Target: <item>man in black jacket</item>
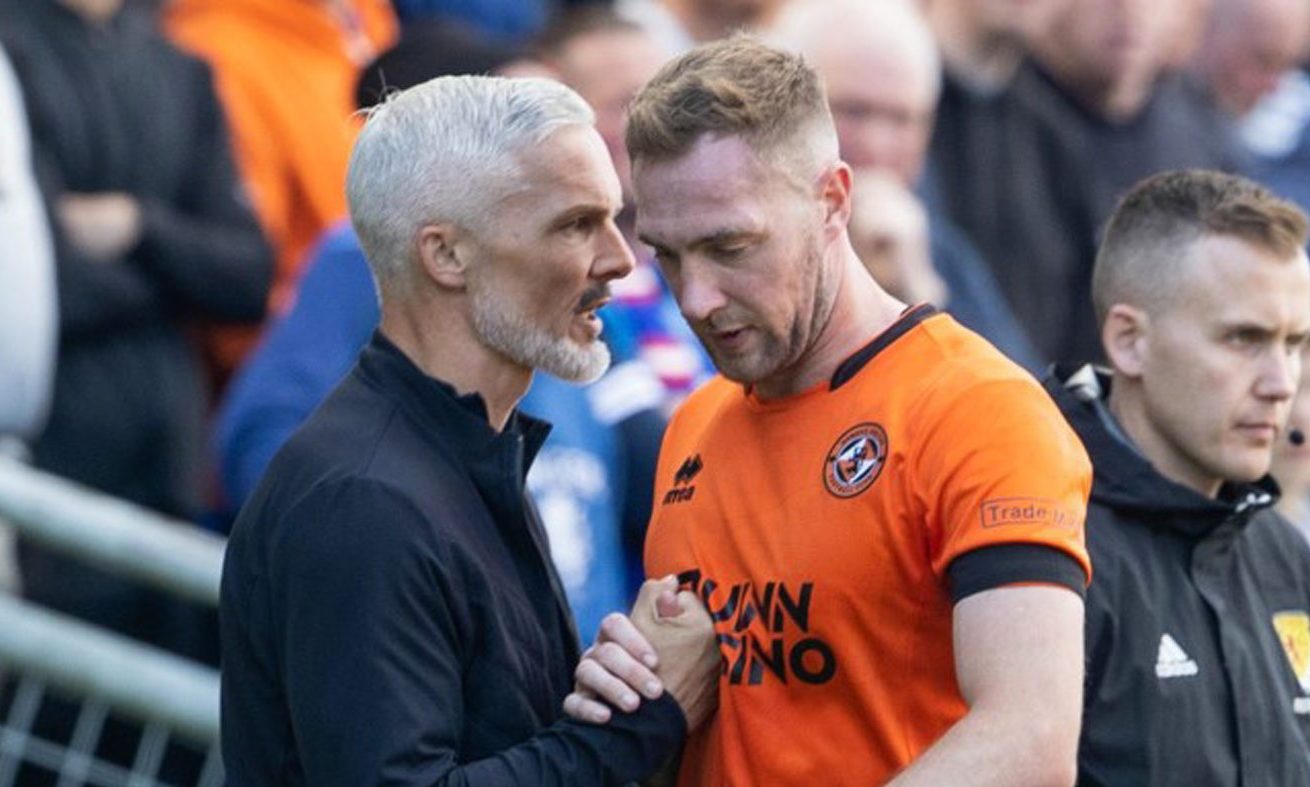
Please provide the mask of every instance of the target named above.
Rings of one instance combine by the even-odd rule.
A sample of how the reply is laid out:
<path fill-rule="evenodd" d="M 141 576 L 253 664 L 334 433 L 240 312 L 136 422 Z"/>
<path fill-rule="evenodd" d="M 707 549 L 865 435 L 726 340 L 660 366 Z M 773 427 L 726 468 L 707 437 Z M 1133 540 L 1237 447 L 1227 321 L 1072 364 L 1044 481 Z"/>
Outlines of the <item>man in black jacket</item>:
<path fill-rule="evenodd" d="M 381 293 L 381 325 L 353 371 L 277 455 L 233 528 L 223 579 L 223 740 L 228 779 L 234 787 L 284 785 L 602 785 L 626 783 L 654 772 L 710 710 L 719 661 L 708 616 L 689 594 L 673 597 L 677 582 L 647 583 L 631 619 L 656 652 L 648 655 L 664 686 L 640 684 L 649 701 L 599 727 L 560 718 L 580 650 L 541 525 L 523 489 L 526 472 L 549 427 L 515 411 L 536 367 L 579 382 L 597 378 L 609 363 L 596 312 L 608 298 L 608 283 L 632 270 L 632 257 L 613 220 L 621 204 L 618 179 L 587 105 L 569 89 L 551 81 L 448 76 L 408 89 L 373 111 L 352 156 L 347 187 L 353 222 Z M 638 706 L 633 695 L 617 699 L 624 708 Z"/>
<path fill-rule="evenodd" d="M 1086 537 L 1095 573 L 1087 601 L 1087 684 L 1079 760 L 1079 785 L 1231 785 L 1283 787 L 1310 783 L 1310 550 L 1271 510 L 1278 489 L 1267 475 L 1273 446 L 1283 435 L 1310 323 L 1310 270 L 1305 256 L 1306 220 L 1299 210 L 1249 181 L 1212 172 L 1190 171 L 1153 176 L 1125 196 L 1110 222 L 1097 260 L 1093 289 L 1103 344 L 1113 369 L 1108 375 L 1088 367 L 1047 380 L 1049 388 L 1090 452 L 1095 470 Z"/>

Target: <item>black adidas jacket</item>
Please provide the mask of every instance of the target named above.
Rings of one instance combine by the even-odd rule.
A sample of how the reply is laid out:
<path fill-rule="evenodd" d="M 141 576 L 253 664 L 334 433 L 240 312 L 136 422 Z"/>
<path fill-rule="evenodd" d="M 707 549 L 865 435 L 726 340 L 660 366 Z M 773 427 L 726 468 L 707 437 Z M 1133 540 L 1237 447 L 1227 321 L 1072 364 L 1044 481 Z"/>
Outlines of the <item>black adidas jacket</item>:
<path fill-rule="evenodd" d="M 1080 786 L 1183 785 L 1277 787 L 1310 786 L 1310 697 L 1310 548 L 1270 509 L 1278 493 L 1272 480 L 1224 489 L 1215 501 L 1161 477 L 1118 431 L 1099 397 L 1109 384 L 1086 369 L 1069 380 L 1058 371 L 1046 385 L 1088 449 L 1095 470 L 1086 530 L 1094 574 L 1087 598 L 1087 681 L 1079 760 Z"/>

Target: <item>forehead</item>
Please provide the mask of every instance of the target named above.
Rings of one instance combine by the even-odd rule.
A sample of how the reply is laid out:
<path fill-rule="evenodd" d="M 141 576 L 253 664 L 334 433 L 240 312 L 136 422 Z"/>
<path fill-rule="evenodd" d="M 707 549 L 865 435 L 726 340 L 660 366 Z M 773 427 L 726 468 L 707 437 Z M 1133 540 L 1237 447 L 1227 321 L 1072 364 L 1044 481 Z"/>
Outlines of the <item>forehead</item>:
<path fill-rule="evenodd" d="M 641 73 L 647 78 L 653 76 L 665 59 L 663 51 L 652 37 L 642 30 L 610 29 L 593 31 L 576 36 L 567 43 L 561 53 L 561 62 L 568 78 L 613 79 L 616 68 L 624 76 Z"/>
<path fill-rule="evenodd" d="M 615 168 L 603 140 L 593 126 L 571 125 L 555 131 L 539 144 L 530 146 L 518 154 L 519 176 L 504 201 L 507 206 L 536 206 L 554 211 L 565 209 L 574 204 L 594 204 L 617 207 L 621 204 L 621 192 Z"/>
<path fill-rule="evenodd" d="M 834 40 L 814 57 L 814 65 L 822 76 L 830 101 L 834 103 L 857 101 L 902 107 L 911 111 L 926 112 L 932 109 L 936 100 L 936 75 L 928 55 L 914 50 L 906 43 L 884 43 L 876 45 L 849 37 Z"/>
<path fill-rule="evenodd" d="M 708 234 L 728 229 L 763 229 L 770 205 L 784 187 L 779 176 L 738 136 L 727 137 L 703 137 L 685 154 L 673 160 L 641 163 L 634 172 L 633 182 L 637 211 L 638 234 L 672 249 Z"/>
<path fill-rule="evenodd" d="M 1293 257 L 1284 257 L 1233 236 L 1207 236 L 1193 243 L 1186 252 L 1188 258 L 1177 268 L 1179 277 L 1174 298 L 1175 308 L 1193 317 L 1216 323 L 1252 322 L 1274 328 L 1301 331 L 1310 325 L 1310 265 L 1303 250 L 1298 250 Z"/>

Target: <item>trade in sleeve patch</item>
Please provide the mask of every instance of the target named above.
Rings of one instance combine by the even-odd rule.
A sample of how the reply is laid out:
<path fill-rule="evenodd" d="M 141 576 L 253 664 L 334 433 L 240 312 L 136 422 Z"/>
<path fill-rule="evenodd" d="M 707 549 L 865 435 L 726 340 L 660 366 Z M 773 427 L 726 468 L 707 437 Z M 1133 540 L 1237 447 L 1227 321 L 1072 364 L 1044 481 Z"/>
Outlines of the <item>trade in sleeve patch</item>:
<path fill-rule="evenodd" d="M 1015 497 L 989 499 L 983 502 L 980 507 L 981 524 L 985 528 L 989 528 L 1013 525 L 1046 525 L 1054 527 L 1075 527 L 1078 523 L 1078 517 L 1064 507 L 1057 501 L 1045 498 Z"/>

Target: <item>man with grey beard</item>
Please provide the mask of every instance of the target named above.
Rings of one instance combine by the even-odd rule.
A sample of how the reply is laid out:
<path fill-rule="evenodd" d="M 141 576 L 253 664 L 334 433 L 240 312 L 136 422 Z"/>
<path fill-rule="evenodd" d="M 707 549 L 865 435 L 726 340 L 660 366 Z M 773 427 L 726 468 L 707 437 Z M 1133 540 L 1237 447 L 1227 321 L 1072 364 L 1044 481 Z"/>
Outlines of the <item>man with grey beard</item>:
<path fill-rule="evenodd" d="M 223 578 L 223 747 L 230 785 L 602 785 L 626 783 L 653 773 L 712 709 L 719 660 L 709 617 L 693 596 L 677 593 L 674 579 L 646 583 L 630 617 L 651 645 L 656 678 L 639 710 L 600 727 L 560 719 L 580 647 L 542 527 L 523 486 L 528 467 L 550 427 L 516 410 L 538 368 L 570 381 L 591 381 L 610 364 L 597 311 L 608 299 L 608 284 L 632 270 L 632 256 L 613 220 L 621 205 L 620 185 L 590 109 L 573 91 L 550 80 L 444 76 L 405 91 L 373 110 L 353 153 L 347 183 L 351 217 L 380 294 L 381 323 L 350 374 L 278 453 L 233 528 Z"/>

